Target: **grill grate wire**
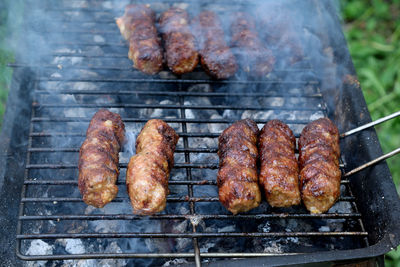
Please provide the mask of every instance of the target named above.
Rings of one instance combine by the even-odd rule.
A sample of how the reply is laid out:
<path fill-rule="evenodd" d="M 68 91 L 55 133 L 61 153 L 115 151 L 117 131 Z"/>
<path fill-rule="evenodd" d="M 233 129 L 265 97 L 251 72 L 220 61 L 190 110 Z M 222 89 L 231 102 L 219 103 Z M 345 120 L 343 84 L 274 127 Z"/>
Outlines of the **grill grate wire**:
<path fill-rule="evenodd" d="M 50 51 L 48 56 L 39 64 L 14 63 L 9 65 L 18 68 L 38 68 L 35 84 L 24 181 L 17 228 L 17 255 L 24 260 L 44 260 L 124 258 L 183 258 L 194 259 L 198 266 L 202 258 L 227 258 L 294 255 L 299 252 L 282 252 L 277 254 L 268 252 L 201 252 L 199 240 L 206 238 L 286 238 L 290 237 L 333 238 L 337 241 L 345 237 L 356 238 L 360 243 L 360 247 L 368 246 L 368 234 L 365 230 L 348 180 L 344 179 L 340 185 L 345 189 L 338 202 L 350 202 L 353 212 L 335 212 L 323 214 L 309 214 L 303 210 L 292 212 L 278 212 L 236 215 L 224 214 L 201 214 L 196 211 L 196 204 L 218 202 L 218 196 L 197 196 L 194 192 L 194 186 L 216 186 L 215 177 L 196 177 L 195 170 L 216 170 L 219 162 L 193 162 L 193 155 L 197 153 L 214 154 L 218 151 L 216 147 L 208 148 L 191 147 L 191 139 L 217 139 L 220 133 L 212 132 L 193 132 L 188 129 L 188 124 L 195 124 L 206 127 L 210 124 L 228 124 L 237 120 L 232 118 L 214 119 L 188 118 L 185 113 L 189 110 L 211 110 L 222 112 L 226 110 L 247 111 L 281 111 L 297 113 L 306 112 L 320 112 L 326 116 L 327 111 L 319 89 L 318 79 L 298 80 L 235 80 L 217 81 L 206 78 L 194 78 L 178 77 L 171 79 L 145 76 L 129 67 L 130 61 L 126 60 L 126 65 L 109 66 L 86 64 L 54 64 L 50 62 L 59 56 L 65 59 L 80 57 L 83 61 L 95 58 L 120 61 L 126 59 L 126 45 L 115 41 L 101 43 L 89 42 L 78 37 L 82 34 L 110 35 L 115 38 L 120 38 L 110 14 L 101 9 L 86 9 L 82 12 L 106 12 L 105 18 L 98 20 L 96 24 L 112 25 L 113 30 L 63 30 L 63 33 L 77 35 L 76 41 L 50 43 L 55 47 L 116 47 L 122 52 L 99 55 L 95 55 L 85 52 L 75 52 L 69 53 Z M 129 112 L 144 109 L 157 109 L 177 111 L 179 118 L 159 117 L 169 123 L 177 124 L 178 132 L 181 137 L 181 145 L 176 150 L 176 154 L 183 154 L 184 162 L 176 162 L 173 170 L 183 170 L 186 174 L 184 179 L 175 180 L 172 173 L 169 186 L 187 186 L 187 194 L 182 196 L 168 196 L 167 207 L 171 203 L 188 203 L 189 214 L 157 214 L 145 218 L 152 221 L 188 220 L 191 229 L 180 233 L 151 232 L 71 233 L 61 230 L 51 233 L 44 231 L 34 233 L 29 230 L 30 223 L 78 221 L 78 223 L 104 221 L 130 220 L 139 221 L 143 220 L 142 216 L 127 213 L 119 214 L 83 214 L 73 212 L 69 214 L 44 214 L 42 204 L 51 203 L 55 205 L 74 205 L 82 202 L 81 198 L 67 195 L 57 196 L 35 196 L 34 192 L 48 186 L 67 187 L 77 187 L 77 177 L 63 177 L 62 170 L 72 170 L 76 172 L 77 163 L 62 162 L 50 163 L 42 159 L 61 153 L 78 155 L 79 146 L 57 147 L 49 144 L 41 145 L 41 139 L 60 137 L 70 139 L 76 138 L 82 141 L 85 136 L 85 131 L 91 116 L 76 117 L 70 116 L 52 116 L 63 111 L 83 109 L 92 114 L 99 108 L 113 108 Z M 51 240 L 76 238 L 83 239 L 176 238 L 191 238 L 193 245 L 191 252 L 161 253 L 142 253 L 138 252 L 69 254 L 35 255 L 26 255 L 25 242 L 37 239 Z M 210 220 L 259 222 L 264 220 L 273 221 L 280 220 L 340 220 L 356 222 L 353 231 L 325 231 L 221 232 L 208 233 L 198 229 L 198 222 Z M 87 101 L 83 103 L 74 103 L 52 102 L 51 98 L 60 99 L 71 96 L 75 98 L 109 96 L 147 98 L 172 97 L 178 99 L 177 104 L 120 103 L 99 103 Z M 253 99 L 275 97 L 286 99 L 301 98 L 312 105 L 301 106 L 289 105 L 276 106 L 270 105 L 257 106 L 229 104 L 230 99 L 240 97 Z M 109 77 L 102 78 L 84 77 L 53 77 L 48 75 L 49 71 L 67 71 L 70 70 L 113 71 L 129 72 L 133 78 Z M 208 105 L 187 105 L 185 100 L 202 98 L 221 98 L 224 103 Z M 287 73 L 312 72 L 311 65 L 300 68 L 277 70 L 273 73 L 278 77 Z M 209 92 L 192 92 L 185 89 L 196 84 L 207 84 L 217 90 Z M 73 90 L 69 85 L 74 83 L 95 84 L 100 87 L 93 90 Z M 231 86 L 246 86 L 258 88 L 252 93 L 231 91 L 220 89 Z M 311 119 L 286 119 L 281 120 L 298 129 L 307 124 Z M 57 130 L 59 124 L 76 123 L 82 123 L 86 126 L 63 132 Z M 126 124 L 144 123 L 150 118 L 144 117 L 127 116 L 122 118 Z M 35 178 L 32 173 L 37 170 L 47 173 L 55 171 L 54 177 Z M 72 8 L 50 9 L 57 14 L 72 11 L 82 13 L 81 9 Z M 114 202 L 127 202 L 128 195 L 119 193 Z M 309 89 L 313 90 L 282 91 L 279 87 Z M 124 175 L 120 175 L 117 185 L 125 185 Z M 259 125 L 266 122 L 270 119 L 254 119 Z M 54 34 L 53 31 L 40 30 L 40 34 Z M 120 163 L 121 170 L 126 169 L 128 163 Z M 74 24 L 84 23 L 86 20 L 76 20 Z M 168 87 L 164 90 L 159 89 L 159 85 Z M 127 90 L 128 85 L 135 89 Z M 300 132 L 294 131 L 297 138 Z M 202 72 L 198 67 L 195 72 Z M 342 173 L 345 165 L 341 164 Z M 112 89 L 104 89 L 105 85 Z"/>

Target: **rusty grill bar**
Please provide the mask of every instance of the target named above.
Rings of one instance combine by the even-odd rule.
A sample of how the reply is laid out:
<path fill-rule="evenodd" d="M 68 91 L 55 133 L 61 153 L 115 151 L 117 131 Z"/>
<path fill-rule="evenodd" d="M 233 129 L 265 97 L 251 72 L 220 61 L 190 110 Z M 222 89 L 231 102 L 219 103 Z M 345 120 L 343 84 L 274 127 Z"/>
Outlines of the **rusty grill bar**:
<path fill-rule="evenodd" d="M 201 252 L 201 240 L 216 238 L 281 238 L 300 237 L 315 240 L 328 238 L 333 246 L 345 238 L 351 238 L 359 248 L 368 246 L 368 234 L 365 230 L 348 179 L 341 180 L 342 193 L 339 202 L 348 202 L 352 212 L 335 212 L 323 214 L 309 214 L 302 208 L 292 209 L 288 211 L 279 209 L 264 213 L 257 211 L 235 216 L 228 214 L 198 213 L 198 203 L 218 203 L 218 196 L 199 196 L 194 187 L 216 186 L 216 177 L 199 177 L 195 170 L 209 170 L 216 175 L 218 160 L 214 157 L 218 147 L 194 147 L 193 142 L 200 143 L 217 139 L 221 132 L 201 131 L 192 131 L 189 126 L 196 123 L 198 129 L 207 129 L 210 124 L 230 124 L 238 118 L 222 118 L 216 119 L 187 117 L 187 111 L 215 111 L 218 115 L 227 110 L 238 111 L 292 112 L 296 115 L 305 112 L 327 115 L 327 110 L 319 88 L 319 80 L 315 76 L 305 80 L 281 80 L 288 73 L 298 74 L 313 72 L 308 58 L 304 61 L 308 63 L 300 68 L 275 70 L 271 78 L 264 80 L 237 80 L 217 81 L 206 78 L 200 68 L 196 68 L 195 73 L 187 77 L 163 78 L 156 76 L 150 78 L 129 67 L 131 63 L 127 58 L 127 45 L 123 43 L 109 11 L 102 9 L 65 8 L 51 10 L 57 19 L 70 23 L 67 12 L 90 13 L 105 13 L 88 29 L 73 29 L 59 31 L 74 37 L 69 42 L 48 42 L 54 49 L 38 64 L 16 63 L 10 66 L 17 68 L 36 68 L 35 85 L 25 173 L 17 230 L 17 255 L 24 260 L 96 259 L 111 258 L 192 258 L 199 264 L 202 258 L 239 258 L 296 254 L 305 252 L 287 251 L 272 253 L 267 251 L 239 252 Z M 169 182 L 170 186 L 187 186 L 185 195 L 170 195 L 167 199 L 167 207 L 173 203 L 188 204 L 188 212 L 183 214 L 179 212 L 146 216 L 144 220 L 173 222 L 188 220 L 188 228 L 182 232 L 132 232 L 116 231 L 109 233 L 96 232 L 82 233 L 71 233 L 58 226 L 70 222 L 81 224 L 85 222 L 123 221 L 142 221 L 144 217 L 129 213 L 113 214 L 84 214 L 80 211 L 83 202 L 79 196 L 70 196 L 68 192 L 77 187 L 77 159 L 79 144 L 83 141 L 88 123 L 95 111 L 100 108 L 113 108 L 124 112 L 123 119 L 128 129 L 137 124 L 143 125 L 150 118 L 146 116 L 132 116 L 140 110 L 154 109 L 175 111 L 179 115 L 176 119 L 166 116 L 158 117 L 173 125 L 181 137 L 176 151 L 181 160 L 176 162 Z M 30 240 L 42 239 L 51 242 L 58 239 L 128 239 L 133 238 L 153 238 L 162 239 L 191 238 L 194 246 L 188 251 L 142 253 L 138 252 L 69 254 L 56 252 L 51 255 L 27 255 L 26 250 Z M 351 224 L 351 230 L 335 231 L 295 231 L 290 230 L 262 232 L 207 232 L 199 228 L 199 223 L 214 220 L 222 222 L 237 222 L 241 220 L 251 223 L 270 222 L 272 226 L 277 220 L 317 221 L 322 224 L 328 220 L 339 220 L 344 224 Z M 117 49 L 119 53 L 92 54 L 85 52 L 56 52 L 58 48 L 65 47 L 72 49 L 93 46 Z M 237 98 L 247 99 L 251 102 L 259 98 L 281 98 L 285 104 L 237 105 Z M 311 119 L 301 114 L 299 119 L 280 118 L 292 127 L 297 139 L 300 131 Z M 89 70 L 101 77 L 75 77 L 52 77 L 52 72 L 62 74 L 79 70 Z M 110 36 L 113 40 L 98 43 L 80 39 L 80 34 Z M 50 204 L 69 206 L 68 213 L 43 214 Z M 192 85 L 210 85 L 213 92 L 187 91 Z M 122 188 L 125 183 L 125 171 L 128 162 L 120 163 L 121 173 L 117 184 Z M 113 202 L 129 205 L 128 195 L 120 189 L 118 196 Z M 149 99 L 171 99 L 175 99 L 175 104 L 144 103 Z M 79 64 L 53 63 L 56 58 L 68 62 L 77 57 L 83 58 Z M 95 83 L 96 89 L 72 89 L 76 83 L 85 85 Z M 198 162 L 196 154 L 212 155 L 209 162 Z M 52 142 L 61 138 L 68 139 L 68 145 L 59 147 Z M 197 99 L 208 97 L 212 104 L 196 104 Z M 306 105 L 293 105 L 290 100 L 300 97 Z M 250 92 L 238 92 L 234 90 L 238 86 L 252 88 Z M 50 30 L 37 30 L 40 35 L 57 34 Z M 41 225 L 39 233 L 30 231 L 31 225 Z M 125 77 L 112 77 L 115 71 L 125 72 Z M 71 25 L 93 21 L 90 16 L 91 20 L 77 19 Z M 92 64 L 91 58 L 104 61 L 104 65 Z M 62 112 L 69 112 L 86 115 L 77 117 L 66 115 Z M 56 225 L 54 232 L 47 232 L 50 222 Z M 259 124 L 263 124 L 273 117 L 266 119 L 254 119 Z M 184 171 L 184 178 L 175 179 L 180 170 Z M 94 102 L 94 96 L 102 99 L 102 103 Z M 60 124 L 66 124 L 65 132 L 60 130 Z M 133 98 L 138 103 L 125 103 Z M 64 171 L 73 171 L 75 175 L 65 174 Z M 122 66 L 117 64 L 122 59 L 126 63 Z M 50 162 L 53 157 L 61 162 Z M 116 64 L 107 66 L 114 59 Z M 341 163 L 342 174 L 345 166 Z M 98 24 L 107 26 L 105 30 Z M 68 102 L 72 98 L 76 103 Z"/>

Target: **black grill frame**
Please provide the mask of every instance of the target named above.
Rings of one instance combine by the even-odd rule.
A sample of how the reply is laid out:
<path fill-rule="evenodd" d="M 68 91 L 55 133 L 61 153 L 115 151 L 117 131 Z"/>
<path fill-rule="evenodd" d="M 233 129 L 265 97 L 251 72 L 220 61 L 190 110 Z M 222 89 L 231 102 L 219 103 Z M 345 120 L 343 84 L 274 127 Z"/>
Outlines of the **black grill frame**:
<path fill-rule="evenodd" d="M 23 239 L 37 238 L 37 235 L 27 235 L 21 234 L 21 224 L 26 220 L 30 220 L 43 219 L 48 220 L 55 219 L 50 216 L 24 216 L 23 211 L 24 203 L 32 201 L 81 201 L 80 199 L 66 198 L 62 199 L 52 198 L 48 199 L 32 198 L 25 198 L 25 191 L 27 186 L 50 184 L 56 184 L 55 182 L 47 181 L 39 181 L 29 180 L 28 170 L 36 168 L 50 168 L 54 169 L 65 168 L 75 168 L 77 165 L 53 164 L 46 165 L 36 164 L 30 164 L 30 157 L 32 153 L 49 152 L 78 152 L 76 147 L 60 151 L 56 149 L 48 148 L 42 148 L 40 149 L 31 147 L 33 137 L 45 136 L 49 133 L 35 132 L 31 124 L 29 135 L 29 140 L 25 176 L 21 201 L 17 237 L 17 254 L 21 259 L 32 260 L 94 258 L 106 258 L 110 257 L 117 258 L 133 257 L 137 256 L 142 257 L 154 257 L 154 255 L 142 254 L 131 255 L 127 254 L 111 254 L 107 255 L 103 254 L 81 255 L 63 255 L 31 256 L 23 255 L 20 250 L 20 240 Z M 190 158 L 190 153 L 195 152 L 215 153 L 216 149 L 195 150 L 188 147 L 188 138 L 195 136 L 217 138 L 216 134 L 197 134 L 186 133 L 183 126 L 187 123 L 203 123 L 208 121 L 191 120 L 184 117 L 186 107 L 183 107 L 184 97 L 194 93 L 179 91 L 168 93 L 175 94 L 180 94 L 179 96 L 182 100 L 180 105 L 170 106 L 165 108 L 178 108 L 183 116 L 180 120 L 166 120 L 169 122 L 180 122 L 183 130 L 180 134 L 184 141 L 184 149 L 176 151 L 179 153 L 185 152 L 185 159 Z M 266 214 L 260 215 L 260 218 L 281 218 L 279 217 L 291 218 L 360 218 L 364 216 L 358 212 L 353 214 L 327 214 L 321 215 L 299 214 Z M 171 184 L 184 184 L 188 185 L 188 191 L 189 199 L 170 198 L 170 201 L 190 201 L 191 211 L 196 201 L 219 201 L 215 198 L 193 198 L 192 186 L 204 182 L 200 181 L 192 181 L 188 179 L 185 181 L 171 181 Z M 219 81 L 199 80 L 195 81 L 187 80 L 162 80 L 144 79 L 138 80 L 132 79 L 120 80 L 120 82 L 162 82 L 177 83 L 180 89 L 182 83 L 235 83 L 235 81 Z M 250 257 L 271 256 L 267 259 L 276 258 L 276 255 L 270 255 L 266 253 L 242 254 L 207 253 L 203 255 L 206 257 Z M 217 168 L 217 164 L 191 164 L 189 159 L 185 161 L 189 163 L 176 164 L 175 168 L 186 168 L 189 178 L 191 178 L 190 172 L 191 168 Z M 362 254 L 354 254 L 348 257 L 370 256 L 377 255 L 377 250 L 368 245 L 368 240 Z M 343 255 L 336 257 L 332 254 L 326 253 L 320 253 L 326 257 L 328 254 L 332 257 L 324 258 L 317 255 L 305 255 L 310 258 L 305 261 L 313 261 L 319 259 L 329 260 L 332 259 L 346 259 Z M 369 236 L 367 231 L 362 231 L 355 233 L 310 233 L 309 235 L 316 235 L 320 236 L 329 235 L 359 235 L 363 237 Z M 196 256 L 196 244 L 194 253 L 166 254 L 161 254 L 155 256 L 157 257 L 178 257 L 191 258 Z M 33 102 L 31 123 L 49 121 L 49 119 L 45 118 L 36 117 L 35 112 L 36 104 Z M 294 255 L 291 253 L 283 253 L 277 257 L 281 259 L 285 257 L 297 258 L 297 263 L 301 262 L 302 255 Z M 358 96 L 357 100 L 362 102 L 363 98 L 360 98 L 360 88 L 353 85 L 351 89 L 355 90 L 351 93 Z M 379 244 L 383 245 L 380 251 L 389 245 L 392 246 L 397 242 L 398 235 L 393 235 L 390 244 Z M 200 237 L 202 233 L 196 233 L 195 227 L 192 234 L 187 234 L 187 236 L 193 238 L 195 244 L 197 242 L 196 238 Z M 168 219 L 180 217 L 176 216 L 169 217 L 162 215 L 154 215 L 149 219 Z M 146 120 L 134 118 L 124 118 L 124 121 L 131 122 L 143 122 Z M 84 215 L 85 218 L 77 216 L 77 219 L 95 220 L 100 217 Z M 120 94 L 145 94 L 149 92 L 121 91 Z M 344 180 L 342 183 L 351 190 L 354 181 Z M 140 216 L 130 215 L 122 215 L 123 219 L 140 219 Z M 60 181 L 58 185 L 73 185 L 77 183 L 73 181 Z M 253 215 L 239 215 L 235 218 L 254 219 Z M 356 198 L 352 195 L 341 199 L 347 201 L 356 201 Z M 283 236 L 301 236 L 306 233 L 290 233 L 289 235 L 283 234 Z M 219 219 L 231 219 L 233 216 L 225 215 L 219 215 Z M 385 164 L 380 164 L 377 168 L 383 168 L 387 175 L 387 168 Z M 361 103 L 360 107 L 351 106 L 356 109 L 360 109 L 365 108 L 365 103 Z M 363 120 L 358 120 L 359 124 L 364 120 L 369 121 L 370 119 L 367 113 Z M 115 82 L 115 80 L 104 79 L 97 82 Z M 375 132 L 372 130 L 367 133 L 376 139 Z M 182 216 L 189 220 L 198 216 L 194 215 L 186 216 Z M 304 121 L 287 121 L 287 123 L 307 123 Z M 381 153 L 378 145 L 373 154 L 377 154 Z M 375 252 L 369 255 L 365 253 L 368 248 Z M 72 91 L 64 90 L 63 94 L 78 93 Z M 84 133 L 71 133 L 71 135 L 84 136 Z M 43 78 L 35 78 L 36 86 Z M 14 67 L 24 67 L 24 64 L 14 64 Z M 324 93 L 318 93 L 315 97 L 324 97 Z M 221 123 L 228 123 L 233 122 L 228 120 L 220 120 Z M 47 93 L 36 89 L 35 94 Z M 326 108 L 323 112 L 327 115 L 332 116 Z M 100 92 L 85 92 L 79 91 L 80 94 L 84 93 L 91 94 Z M 78 237 L 73 235 L 64 235 L 63 237 Z M 359 207 L 360 203 L 358 201 L 353 204 Z M 267 121 L 258 120 L 257 123 L 264 123 Z M 395 202 L 394 209 L 398 208 L 398 203 Z M 60 219 L 72 219 L 65 216 Z M 56 121 L 66 121 L 63 119 L 56 119 Z M 205 183 L 215 185 L 212 181 Z M 45 78 L 45 80 L 58 80 Z M 256 82 L 263 83 L 263 81 L 254 81 Z M 228 106 L 219 108 L 230 108 Z M 55 235 L 49 237 L 60 237 Z M 53 108 L 63 108 L 59 106 Z M 91 118 L 86 118 L 87 122 Z M 207 215 L 203 217 L 207 220 Z M 250 233 L 240 233 L 247 235 Z M 169 92 L 160 92 L 164 94 Z M 200 109 L 205 107 L 196 107 Z M 148 236 L 157 236 L 149 234 Z M 127 166 L 121 165 L 122 168 Z M 345 169 L 348 169 L 347 164 Z M 316 85 L 323 86 L 316 83 Z M 54 107 L 50 105 L 47 107 Z"/>

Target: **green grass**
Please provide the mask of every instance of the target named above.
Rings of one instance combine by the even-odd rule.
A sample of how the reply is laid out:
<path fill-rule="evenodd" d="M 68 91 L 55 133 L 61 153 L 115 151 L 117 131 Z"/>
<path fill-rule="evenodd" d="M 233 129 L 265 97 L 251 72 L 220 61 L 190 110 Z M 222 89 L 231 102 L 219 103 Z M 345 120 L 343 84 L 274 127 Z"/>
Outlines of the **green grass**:
<path fill-rule="evenodd" d="M 345 23 L 345 34 L 366 101 L 373 120 L 374 120 L 394 112 L 400 110 L 400 0 L 389 1 L 379 0 L 342 0 L 342 13 Z M 400 147 L 400 117 L 376 127 L 379 138 L 384 154 L 396 148 Z M 400 155 L 396 155 L 387 161 L 397 188 L 400 193 Z M 396 251 L 392 251 L 386 255 L 385 261 L 385 265 L 396 267 L 400 266 L 400 246 Z"/>
<path fill-rule="evenodd" d="M 2 121 L 5 109 L 9 87 L 11 80 L 12 73 L 12 69 L 6 66 L 6 64 L 13 61 L 14 59 L 12 51 L 8 48 L 8 44 L 6 42 L 6 38 L 9 34 L 7 26 L 7 16 L 8 11 L 4 8 L 0 8 L 0 130 L 1 129 Z M 4 4 L 0 4 L 0 7 L 4 5 Z"/>

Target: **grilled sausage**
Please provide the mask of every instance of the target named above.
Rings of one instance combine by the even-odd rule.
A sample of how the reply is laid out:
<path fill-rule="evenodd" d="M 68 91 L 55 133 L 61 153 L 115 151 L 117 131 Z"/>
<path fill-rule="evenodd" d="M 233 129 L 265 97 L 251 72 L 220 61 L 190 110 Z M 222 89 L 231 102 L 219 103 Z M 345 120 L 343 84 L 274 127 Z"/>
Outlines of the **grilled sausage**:
<path fill-rule="evenodd" d="M 160 25 L 163 36 L 164 44 L 165 44 L 166 58 L 168 66 L 175 74 L 182 74 L 190 72 L 198 65 L 198 54 L 196 50 L 195 39 L 190 29 L 188 19 L 188 15 L 185 10 L 178 8 L 171 8 L 162 14 L 160 18 Z"/>
<path fill-rule="evenodd" d="M 218 153 L 220 160 L 217 181 L 219 189 L 219 200 L 226 208 L 234 214 L 248 211 L 258 206 L 261 200 L 261 196 L 258 184 L 257 161 L 258 153 L 257 146 L 258 128 L 255 122 L 249 119 L 238 121 L 223 131 L 219 138 L 219 148 Z"/>
<path fill-rule="evenodd" d="M 163 59 L 163 54 L 155 23 L 155 13 L 150 8 L 145 5 L 137 4 L 132 5 L 127 5 L 123 16 L 115 20 L 123 37 L 129 41 L 129 50 L 128 57 L 134 62 L 134 67 L 143 72 L 149 74 L 153 74 L 157 73 L 162 69 Z"/>
<path fill-rule="evenodd" d="M 299 173 L 298 164 L 295 155 L 295 150 L 296 140 L 291 130 L 286 124 L 278 120 L 272 120 L 265 124 L 260 133 L 258 146 L 260 154 L 260 183 L 264 188 L 266 197 L 269 204 L 274 207 L 287 207 L 300 204 L 301 199 L 300 194 L 298 177 Z"/>
<path fill-rule="evenodd" d="M 97 112 L 93 117 L 87 130 L 86 138 L 80 149 L 79 158 L 79 171 L 78 186 L 85 203 L 94 207 L 101 208 L 114 199 L 117 194 L 118 190 L 116 183 L 119 173 L 118 165 L 119 161 L 119 152 L 124 140 L 124 125 L 119 115 L 104 109 Z"/>
<path fill-rule="evenodd" d="M 221 26 L 221 23 L 216 14 L 211 11 L 204 11 L 196 17 L 193 24 L 195 29 L 195 33 L 201 59 L 201 64 L 206 72 L 211 76 L 217 79 L 225 79 L 234 75 L 237 69 L 236 59 L 235 58 L 227 44 L 224 38 L 224 32 Z"/>
<path fill-rule="evenodd" d="M 300 176 L 300 187 L 303 201 L 307 209 L 312 213 L 323 213 L 330 209 L 336 202 L 340 195 L 340 187 L 341 173 L 339 167 L 340 148 L 339 145 L 339 135 L 337 127 L 327 118 L 322 118 L 308 124 L 302 131 L 299 141 L 299 154 Z"/>
<path fill-rule="evenodd" d="M 131 158 L 128 165 L 126 182 L 128 192 L 134 212 L 138 214 L 153 214 L 162 211 L 165 207 L 167 194 L 169 193 L 168 186 L 169 175 L 174 163 L 174 150 L 179 138 L 173 128 L 163 121 L 158 119 L 153 119 L 148 121 L 140 133 L 136 141 L 136 155 Z"/>
<path fill-rule="evenodd" d="M 249 14 L 242 12 L 236 12 L 234 15 L 234 19 L 230 26 L 232 36 L 231 40 L 231 44 L 235 49 L 233 50 L 238 59 L 238 63 L 244 71 L 248 73 L 252 76 L 265 76 L 272 71 L 275 61 L 272 51 L 265 46 L 259 37 L 256 28 L 255 21 L 251 18 Z"/>

